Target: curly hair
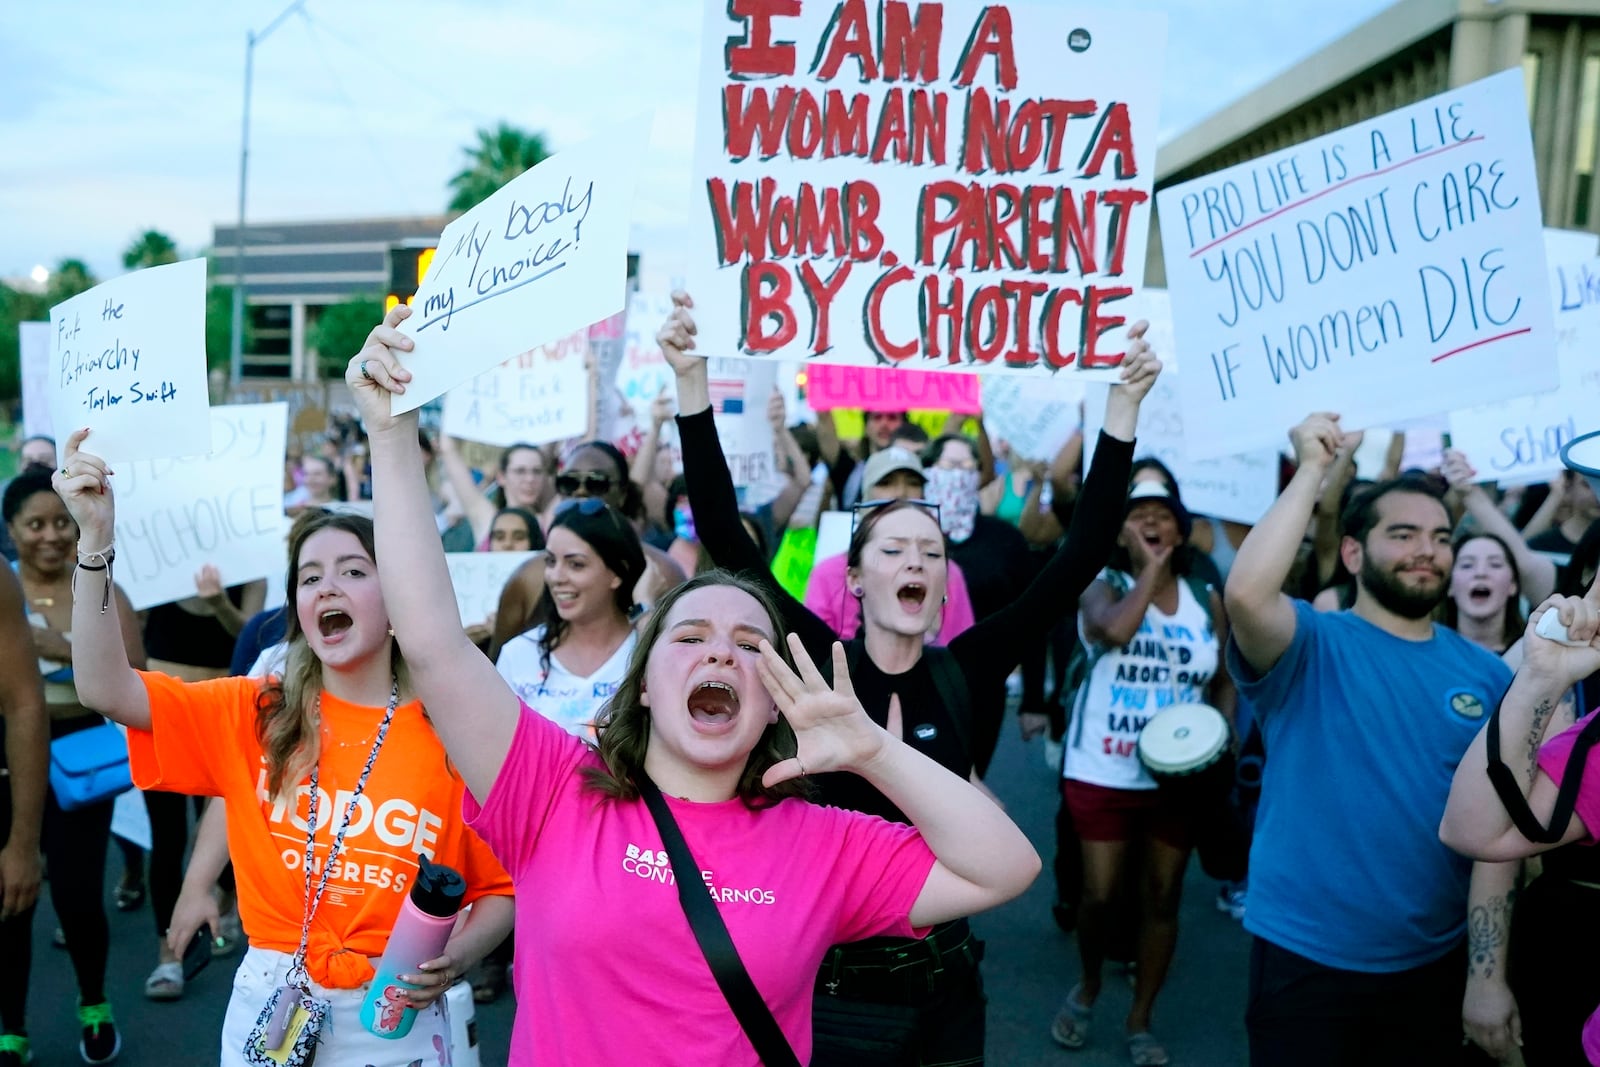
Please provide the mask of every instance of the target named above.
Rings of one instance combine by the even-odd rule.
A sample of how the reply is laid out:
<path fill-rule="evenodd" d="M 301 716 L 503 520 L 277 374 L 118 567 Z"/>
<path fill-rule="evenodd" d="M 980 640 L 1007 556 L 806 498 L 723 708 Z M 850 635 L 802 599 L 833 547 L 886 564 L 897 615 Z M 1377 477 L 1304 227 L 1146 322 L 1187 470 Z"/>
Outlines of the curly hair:
<path fill-rule="evenodd" d="M 678 600 L 699 589 L 715 586 L 733 587 L 747 593 L 761 605 L 776 638 L 785 631 L 776 603 L 760 584 L 718 568 L 699 575 L 667 592 L 646 615 L 622 684 L 602 709 L 597 722 L 598 752 L 604 768 L 590 767 L 583 771 L 587 787 L 609 798 L 626 801 L 638 798 L 637 780 L 642 776 L 651 733 L 651 712 L 642 702 L 647 664 L 655 646 L 664 634 L 667 619 Z M 795 736 L 787 721 L 780 715 L 777 722 L 768 726 L 749 756 L 735 793 L 750 808 L 767 807 L 786 798 L 809 796 L 810 786 L 804 779 L 790 779 L 768 788 L 761 781 L 770 767 L 796 754 Z M 786 663 L 793 667 L 785 642 L 774 645 Z"/>

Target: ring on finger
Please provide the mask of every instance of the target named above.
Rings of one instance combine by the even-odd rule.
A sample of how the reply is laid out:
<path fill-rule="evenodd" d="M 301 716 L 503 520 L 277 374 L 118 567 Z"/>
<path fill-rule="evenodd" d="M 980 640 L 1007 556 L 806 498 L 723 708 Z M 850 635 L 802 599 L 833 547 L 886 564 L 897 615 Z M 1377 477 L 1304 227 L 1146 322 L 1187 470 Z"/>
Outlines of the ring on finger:
<path fill-rule="evenodd" d="M 360 373 L 363 378 L 369 381 L 374 381 L 373 377 L 369 372 L 367 368 L 368 360 L 363 359 L 360 363 L 358 368 Z"/>

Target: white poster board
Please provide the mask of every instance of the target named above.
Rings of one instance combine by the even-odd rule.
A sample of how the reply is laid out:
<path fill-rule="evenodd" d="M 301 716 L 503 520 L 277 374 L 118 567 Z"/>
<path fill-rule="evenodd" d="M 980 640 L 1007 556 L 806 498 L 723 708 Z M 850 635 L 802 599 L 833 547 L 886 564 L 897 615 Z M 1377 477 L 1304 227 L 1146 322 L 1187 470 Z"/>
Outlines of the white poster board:
<path fill-rule="evenodd" d="M 767 418 L 767 407 L 779 367 L 775 362 L 720 358 L 711 358 L 708 373 L 714 419 L 727 464 L 743 510 L 753 509 L 774 499 L 783 484 L 776 477 L 772 427 Z"/>
<path fill-rule="evenodd" d="M 1249 524 L 1255 523 L 1277 498 L 1278 480 L 1277 448 L 1265 447 L 1238 454 L 1197 460 L 1200 442 L 1212 431 L 1208 425 L 1190 422 L 1183 407 L 1179 368 L 1180 356 L 1168 292 L 1148 287 L 1135 303 L 1136 317 L 1149 323 L 1145 339 L 1164 364 L 1161 376 L 1141 405 L 1137 427 L 1135 458 L 1150 456 L 1160 459 L 1175 474 L 1186 509 L 1194 513 Z M 1088 385 L 1084 402 L 1085 472 L 1089 469 L 1103 423 L 1109 385 Z M 1286 422 L 1278 432 L 1284 441 L 1291 423 Z"/>
<path fill-rule="evenodd" d="M 118 462 L 112 482 L 116 498 L 116 580 L 138 610 L 195 595 L 195 575 L 206 562 L 216 566 L 226 587 L 282 572 L 286 565 L 283 477 L 287 426 L 287 404 L 277 403 L 213 407 L 207 417 L 213 450 L 210 455 Z"/>
<path fill-rule="evenodd" d="M 780 14 L 778 5 L 702 0 L 701 81 L 698 99 L 688 276 L 703 352 L 836 363 L 889 364 L 909 369 L 1105 377 L 1124 353 L 1118 341 L 1124 303 L 1142 284 L 1167 26 L 1159 15 L 1045 2 L 946 0 L 941 4 L 797 1 Z"/>
<path fill-rule="evenodd" d="M 500 447 L 516 443 L 544 444 L 581 435 L 587 427 L 590 400 L 585 358 L 590 348 L 584 331 L 521 354 L 446 392 L 441 420 L 442 431 L 450 436 Z"/>
<path fill-rule="evenodd" d="M 1596 259 L 1598 237 L 1591 233 L 1551 231 L 1546 234 L 1546 250 L 1555 320 L 1559 388 L 1551 391 L 1451 413 L 1449 422 L 1453 448 L 1460 449 L 1477 469 L 1479 478 L 1509 487 L 1551 480 L 1564 470 L 1559 451 L 1571 439 L 1600 425 L 1600 259 Z"/>
<path fill-rule="evenodd" d="M 1286 412 L 1293 422 L 1313 411 L 1337 411 L 1349 431 L 1555 388 L 1557 375 L 1538 191 L 1522 73 L 1514 69 L 1280 152 L 1162 190 L 1158 197 L 1163 249 L 1176 329 L 1188 353 L 1183 402 L 1190 422 L 1209 431 L 1191 443 L 1199 459 L 1280 443 Z"/>
<path fill-rule="evenodd" d="M 492 618 L 497 611 L 501 593 L 508 580 L 525 562 L 541 554 L 534 552 L 453 552 L 445 554 L 461 622 L 466 626 L 478 625 Z"/>
<path fill-rule="evenodd" d="M 92 427 L 87 449 L 112 462 L 205 454 L 211 450 L 208 388 L 204 334 L 206 265 L 202 258 L 135 271 L 104 283 L 51 308 L 49 403 L 52 425 L 59 428 Z"/>
<path fill-rule="evenodd" d="M 1080 410 L 1084 402 L 1086 383 L 1072 380 L 1041 381 L 1027 380 L 1017 376 L 984 376 L 981 383 L 983 421 L 989 436 L 1007 441 L 1014 453 L 1028 460 L 1049 463 L 1081 425 Z"/>
<path fill-rule="evenodd" d="M 551 157 L 522 174 L 445 228 L 427 273 L 413 301 L 413 315 L 399 327 L 416 345 L 401 361 L 414 376 L 405 393 L 392 397 L 392 413 L 411 411 L 511 357 L 605 319 L 625 308 L 627 251 L 635 178 L 640 171 L 650 124 L 638 118 L 601 137 Z"/>
<path fill-rule="evenodd" d="M 49 322 L 23 322 L 18 324 L 19 336 L 19 353 L 24 431 L 25 437 L 54 436 L 50 405 L 50 344 L 51 330 Z"/>
<path fill-rule="evenodd" d="M 814 558 L 818 562 L 836 555 L 842 555 L 847 552 L 853 531 L 853 511 L 824 511 L 819 518 Z"/>
<path fill-rule="evenodd" d="M 616 375 L 615 386 L 631 413 L 631 420 L 621 430 L 618 446 L 631 455 L 653 428 L 651 409 L 658 396 L 664 395 L 675 402 L 675 376 L 656 341 L 656 335 L 673 310 L 670 294 L 657 290 L 641 290 L 630 295 L 626 318 L 621 362 Z"/>

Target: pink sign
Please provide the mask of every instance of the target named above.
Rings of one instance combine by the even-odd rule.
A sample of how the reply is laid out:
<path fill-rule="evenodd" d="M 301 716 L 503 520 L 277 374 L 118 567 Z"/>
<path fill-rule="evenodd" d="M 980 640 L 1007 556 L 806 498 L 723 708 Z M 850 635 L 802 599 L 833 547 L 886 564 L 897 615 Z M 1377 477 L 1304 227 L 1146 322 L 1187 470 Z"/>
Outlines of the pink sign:
<path fill-rule="evenodd" d="M 903 370 L 894 368 L 813 364 L 806 367 L 806 400 L 814 411 L 824 411 L 839 408 L 859 408 L 876 411 L 936 410 L 967 414 L 981 414 L 980 378 L 974 374 Z"/>

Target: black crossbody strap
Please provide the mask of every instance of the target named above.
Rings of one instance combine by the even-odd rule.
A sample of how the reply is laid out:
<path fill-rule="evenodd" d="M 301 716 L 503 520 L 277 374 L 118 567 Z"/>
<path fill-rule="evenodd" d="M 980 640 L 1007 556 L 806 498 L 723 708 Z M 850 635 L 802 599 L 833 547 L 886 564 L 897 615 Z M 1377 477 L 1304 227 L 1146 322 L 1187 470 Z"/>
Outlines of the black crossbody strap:
<path fill-rule="evenodd" d="M 637 782 L 641 795 L 653 817 L 672 866 L 681 904 L 697 941 L 724 996 L 765 1067 L 800 1067 L 799 1061 L 742 962 L 678 826 L 658 788 L 642 771 Z"/>
<path fill-rule="evenodd" d="M 1518 779 L 1501 758 L 1499 704 L 1490 717 L 1486 736 L 1487 774 L 1509 816 L 1520 833 L 1531 842 L 1554 845 L 1562 840 L 1570 823 L 1585 768 L 1588 752 L 1600 739 L 1600 715 L 1591 720 L 1577 736 L 1564 769 L 1548 827 L 1542 826 L 1528 804 Z"/>

